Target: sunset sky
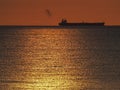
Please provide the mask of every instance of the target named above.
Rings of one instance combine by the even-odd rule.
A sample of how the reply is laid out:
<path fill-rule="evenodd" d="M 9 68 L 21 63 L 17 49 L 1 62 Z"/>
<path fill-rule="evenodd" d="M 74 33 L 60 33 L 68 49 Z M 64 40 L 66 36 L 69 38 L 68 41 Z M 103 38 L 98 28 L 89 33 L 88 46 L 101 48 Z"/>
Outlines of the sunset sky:
<path fill-rule="evenodd" d="M 0 25 L 57 25 L 59 21 L 60 22 L 62 18 L 66 18 L 69 22 L 82 22 L 80 21 L 89 22 L 103 22 L 103 21 L 108 25 L 120 25 L 120 0 L 0 0 Z"/>

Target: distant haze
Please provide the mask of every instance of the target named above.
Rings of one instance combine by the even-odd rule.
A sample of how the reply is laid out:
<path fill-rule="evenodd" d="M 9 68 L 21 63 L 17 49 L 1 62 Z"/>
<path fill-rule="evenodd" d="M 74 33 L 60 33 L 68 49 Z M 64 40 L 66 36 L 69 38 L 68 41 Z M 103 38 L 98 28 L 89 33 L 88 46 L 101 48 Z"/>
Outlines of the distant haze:
<path fill-rule="evenodd" d="M 120 0 L 0 0 L 0 25 L 57 25 L 57 23 L 61 21 L 62 18 L 65 18 L 69 20 L 67 21 L 74 22 L 78 22 L 82 21 L 87 22 L 106 22 L 107 25 L 120 25 Z"/>

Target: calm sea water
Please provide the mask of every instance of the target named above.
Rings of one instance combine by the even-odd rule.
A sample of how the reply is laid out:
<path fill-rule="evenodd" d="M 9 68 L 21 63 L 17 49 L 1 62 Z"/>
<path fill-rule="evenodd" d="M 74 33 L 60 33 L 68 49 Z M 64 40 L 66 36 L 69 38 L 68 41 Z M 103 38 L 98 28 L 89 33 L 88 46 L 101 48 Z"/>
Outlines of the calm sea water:
<path fill-rule="evenodd" d="M 104 27 L 88 28 L 90 27 L 84 28 L 61 28 L 53 27 L 31 28 L 14 27 L 10 28 L 4 27 L 0 27 L 0 90 L 120 90 L 120 27 Z"/>

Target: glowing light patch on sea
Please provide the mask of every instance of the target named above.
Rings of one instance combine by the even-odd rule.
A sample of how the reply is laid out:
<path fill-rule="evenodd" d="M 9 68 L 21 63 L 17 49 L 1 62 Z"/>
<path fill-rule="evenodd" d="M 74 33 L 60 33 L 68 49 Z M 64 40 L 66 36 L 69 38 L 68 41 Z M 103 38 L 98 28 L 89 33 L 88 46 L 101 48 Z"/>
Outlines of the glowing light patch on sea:
<path fill-rule="evenodd" d="M 72 56 L 76 55 L 74 54 L 79 54 L 74 51 L 71 54 L 72 47 L 76 46 L 75 48 L 77 48 L 77 43 L 73 43 L 71 35 L 75 35 L 79 32 L 74 32 L 74 33 L 68 30 L 61 30 L 57 29 L 59 30 L 31 30 L 28 32 L 24 32 L 24 35 L 27 35 L 23 38 L 26 38 L 26 40 L 24 43 L 23 41 L 24 45 L 23 53 L 21 54 L 23 66 L 20 66 L 21 72 L 18 73 L 22 73 L 24 80 L 28 82 L 29 83 L 23 83 L 25 84 L 20 86 L 20 87 L 29 88 L 36 90 L 40 90 L 38 89 L 45 90 L 59 90 L 63 89 L 67 90 L 71 90 L 76 87 L 76 89 L 80 88 L 81 87 L 82 89 L 82 80 L 81 82 L 78 80 L 77 79 L 81 77 L 83 78 L 85 76 L 75 76 L 80 73 L 79 68 L 82 68 L 83 64 L 82 66 L 76 66 L 76 63 L 72 60 Z"/>

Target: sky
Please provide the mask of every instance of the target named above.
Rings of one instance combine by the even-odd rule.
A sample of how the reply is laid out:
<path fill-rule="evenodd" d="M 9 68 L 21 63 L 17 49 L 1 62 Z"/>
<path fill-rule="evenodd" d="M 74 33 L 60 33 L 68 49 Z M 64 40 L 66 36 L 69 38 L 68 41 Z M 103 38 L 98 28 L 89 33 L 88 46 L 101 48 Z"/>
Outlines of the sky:
<path fill-rule="evenodd" d="M 0 25 L 57 25 L 59 21 L 60 22 L 62 18 L 66 18 L 68 21 L 69 22 L 105 22 L 107 26 L 108 25 L 120 25 L 120 0 L 0 0 Z"/>

